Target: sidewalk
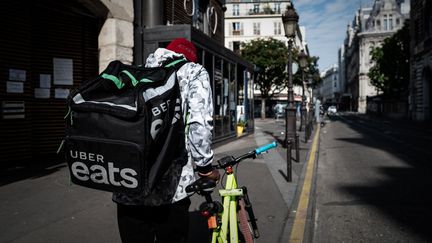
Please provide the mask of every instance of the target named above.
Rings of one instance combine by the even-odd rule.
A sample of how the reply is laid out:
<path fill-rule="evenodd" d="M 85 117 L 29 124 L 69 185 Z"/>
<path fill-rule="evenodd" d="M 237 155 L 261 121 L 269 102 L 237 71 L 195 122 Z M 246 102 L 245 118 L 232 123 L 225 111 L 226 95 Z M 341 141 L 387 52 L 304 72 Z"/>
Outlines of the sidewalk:
<path fill-rule="evenodd" d="M 65 163 L 44 169 L 43 173 L 17 180 L 10 180 L 11 183 L 0 186 L 0 222 L 2 229 L 0 236 L 0 243 L 5 242 L 60 242 L 64 243 L 81 242 L 98 242 L 115 243 L 120 242 L 116 220 L 116 209 L 109 193 L 88 189 L 74 185 L 70 185 L 68 171 Z M 303 141 L 304 134 L 300 131 L 300 159 L 298 163 L 293 160 L 292 182 L 287 182 L 281 173 L 286 174 L 286 150 L 278 145 L 276 149 L 254 160 L 247 160 L 238 166 L 238 183 L 247 186 L 258 222 L 261 236 L 256 242 L 268 243 L 286 241 L 288 233 L 286 223 L 297 192 L 297 185 L 301 180 L 310 145 Z M 256 118 L 255 133 L 225 144 L 215 147 L 215 160 L 225 155 L 231 155 L 236 156 L 277 139 L 283 139 L 284 123 L 273 119 L 260 120 Z M 195 211 L 204 198 L 194 194 L 190 211 Z"/>

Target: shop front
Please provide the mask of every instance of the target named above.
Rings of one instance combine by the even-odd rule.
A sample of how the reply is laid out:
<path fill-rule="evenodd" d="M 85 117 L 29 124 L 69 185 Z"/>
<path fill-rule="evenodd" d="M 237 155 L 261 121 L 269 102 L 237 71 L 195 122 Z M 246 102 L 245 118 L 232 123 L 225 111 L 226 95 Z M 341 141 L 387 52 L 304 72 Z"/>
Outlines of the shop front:
<path fill-rule="evenodd" d="M 243 60 L 233 52 L 213 40 L 199 31 L 189 25 L 177 25 L 173 26 L 160 26 L 144 30 L 144 56 L 146 57 L 159 47 L 165 47 L 172 39 L 182 37 L 191 40 L 196 46 L 198 50 L 198 62 L 205 67 L 209 74 L 212 85 L 214 112 L 214 142 L 216 142 L 236 136 L 236 127 L 240 120 L 247 121 L 247 131 L 252 132 L 254 127 L 253 118 L 253 97 L 252 93 L 253 89 L 253 66 Z"/>

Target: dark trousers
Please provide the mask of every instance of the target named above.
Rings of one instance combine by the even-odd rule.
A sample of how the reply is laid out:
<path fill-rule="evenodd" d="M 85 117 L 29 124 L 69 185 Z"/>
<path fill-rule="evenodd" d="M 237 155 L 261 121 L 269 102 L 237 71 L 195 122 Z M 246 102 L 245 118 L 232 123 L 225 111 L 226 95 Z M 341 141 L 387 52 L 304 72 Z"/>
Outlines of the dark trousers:
<path fill-rule="evenodd" d="M 189 219 L 189 215 L 188 210 L 191 203 L 189 197 L 173 204 L 152 207 L 148 206 L 129 206 L 117 204 L 117 213 L 118 223 L 121 239 L 123 243 L 174 243 L 186 243 L 188 233 Z"/>

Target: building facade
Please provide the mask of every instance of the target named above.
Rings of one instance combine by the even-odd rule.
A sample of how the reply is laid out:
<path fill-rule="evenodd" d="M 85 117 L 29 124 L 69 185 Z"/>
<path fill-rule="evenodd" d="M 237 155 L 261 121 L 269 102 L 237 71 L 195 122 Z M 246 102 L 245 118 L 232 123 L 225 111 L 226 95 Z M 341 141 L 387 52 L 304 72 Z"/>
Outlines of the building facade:
<path fill-rule="evenodd" d="M 282 15 L 285 11 L 287 6 L 293 3 L 291 1 L 283 0 L 270 0 L 262 1 L 240 0 L 226 0 L 227 11 L 225 13 L 225 46 L 238 54 L 241 48 L 241 44 L 258 38 L 271 38 L 279 40 L 287 44 L 287 39 L 285 36 L 282 20 Z M 293 46 L 297 49 L 304 50 L 307 55 L 309 55 L 306 39 L 306 28 L 299 25 Z M 286 89 L 266 103 L 265 108 L 267 116 L 272 114 L 274 104 L 287 102 Z M 261 96 L 259 89 L 254 90 L 256 101 L 255 117 L 261 116 L 260 108 L 262 107 Z M 301 102 L 302 86 L 294 86 L 294 98 L 297 103 Z M 306 92 L 309 101 L 310 92 Z"/>
<path fill-rule="evenodd" d="M 335 64 L 321 72 L 321 76 L 322 82 L 320 82 L 317 88 L 316 97 L 318 97 L 325 108 L 331 105 L 336 105 L 339 109 L 339 105 L 341 96 L 341 86 L 339 82 L 339 67 Z"/>
<path fill-rule="evenodd" d="M 411 0 L 411 19 L 410 23 L 411 49 L 411 70 L 409 108 L 411 119 L 419 121 L 431 120 L 432 116 L 432 44 L 432 2 L 424 0 Z"/>
<path fill-rule="evenodd" d="M 225 14 L 225 46 L 234 51 L 239 51 L 241 43 L 249 41 L 256 38 L 261 38 L 270 37 L 285 42 L 287 41 L 285 35 L 281 18 L 282 15 L 290 1 L 279 1 L 275 0 L 263 1 L 233 0 L 227 0 L 226 3 L 227 10 Z"/>
<path fill-rule="evenodd" d="M 351 25 L 348 26 L 347 34 L 344 45 L 345 54 L 344 58 L 345 66 L 345 81 L 341 81 L 346 84 L 344 93 L 349 93 L 351 96 L 350 105 L 353 110 L 362 113 L 366 113 L 367 102 L 366 101 L 368 96 L 376 96 L 378 92 L 375 87 L 370 84 L 368 73 L 373 64 L 371 61 L 370 51 L 372 47 L 376 47 L 382 44 L 384 39 L 389 37 L 403 27 L 405 20 L 409 19 L 409 0 L 375 0 L 372 8 L 362 8 L 358 10 Z"/>
<path fill-rule="evenodd" d="M 212 86 L 214 101 L 214 142 L 236 136 L 235 126 L 238 115 L 248 119 L 249 129 L 253 130 L 253 67 L 233 52 L 224 47 L 224 2 L 219 0 L 198 1 L 150 0 L 146 1 L 138 0 L 42 0 L 36 1 L 22 0 L 0 2 L 0 32 L 9 37 L 0 39 L 0 76 L 4 81 L 0 87 L 1 112 L 0 121 L 0 159 L 2 163 L 17 161 L 34 161 L 61 160 L 63 156 L 55 154 L 64 136 L 64 119 L 67 109 L 66 99 L 71 91 L 87 80 L 95 78 L 107 65 L 110 61 L 119 60 L 124 63 L 140 65 L 144 63 L 149 53 L 160 47 L 165 47 L 173 38 L 182 37 L 189 39 L 197 46 L 199 62 L 209 71 Z M 237 113 L 237 106 L 243 107 L 242 111 Z"/>

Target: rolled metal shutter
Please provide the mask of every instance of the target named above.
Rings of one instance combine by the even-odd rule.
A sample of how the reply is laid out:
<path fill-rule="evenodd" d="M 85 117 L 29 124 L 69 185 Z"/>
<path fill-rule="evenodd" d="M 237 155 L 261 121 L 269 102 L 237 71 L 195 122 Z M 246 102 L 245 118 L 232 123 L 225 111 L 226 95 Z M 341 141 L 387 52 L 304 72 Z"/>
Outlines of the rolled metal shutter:
<path fill-rule="evenodd" d="M 11 94 L 6 92 L 4 85 L 0 88 L 1 100 L 25 101 L 25 119 L 0 119 L 0 125 L 1 132 L 0 151 L 2 160 L 6 161 L 27 160 L 31 158 L 35 161 L 40 160 L 61 159 L 55 155 L 57 148 L 64 136 L 64 116 L 67 110 L 65 99 L 55 98 L 55 89 L 67 89 L 71 91 L 84 81 L 94 78 L 98 73 L 98 37 L 100 22 L 95 18 L 83 7 L 73 1 L 42 1 L 34 2 L 25 0 L 0 2 L 0 7 L 3 13 L 0 18 L 8 24 L 6 35 L 12 37 L 0 40 L 0 53 L 7 61 L 2 66 L 1 79 L 8 80 L 8 69 L 13 68 L 26 70 L 26 79 L 23 94 Z M 73 85 L 56 85 L 53 81 L 53 58 L 60 58 L 71 59 L 73 63 Z M 45 99 L 35 98 L 35 88 L 40 88 L 40 74 L 51 74 L 50 98 Z M 2 44 L 8 41 L 7 45 Z"/>

